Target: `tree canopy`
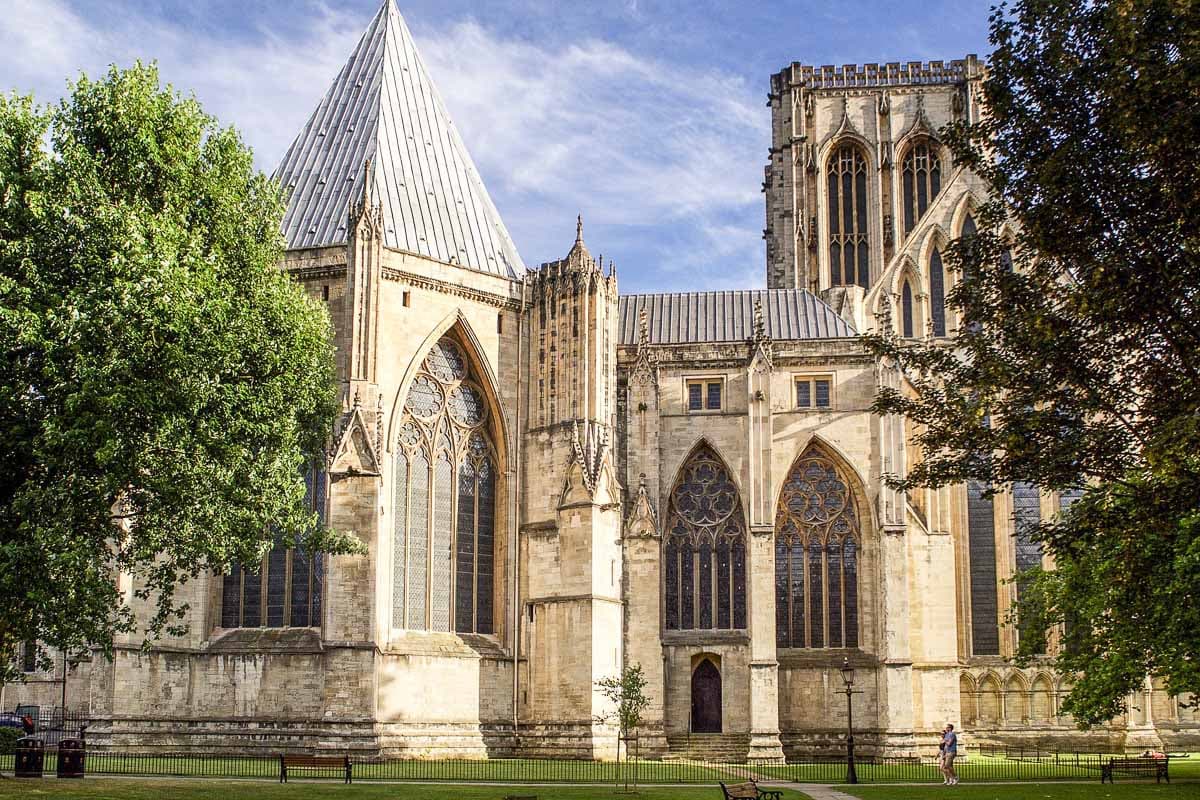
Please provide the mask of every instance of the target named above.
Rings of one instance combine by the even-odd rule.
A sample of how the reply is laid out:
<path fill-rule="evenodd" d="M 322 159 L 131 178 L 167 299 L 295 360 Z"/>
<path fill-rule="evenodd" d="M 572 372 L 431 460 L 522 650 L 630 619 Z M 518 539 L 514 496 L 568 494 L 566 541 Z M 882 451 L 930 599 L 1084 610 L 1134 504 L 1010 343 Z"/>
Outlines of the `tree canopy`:
<path fill-rule="evenodd" d="M 69 651 L 111 646 L 116 633 L 140 631 L 151 637 L 176 631 L 184 614 L 175 588 L 204 571 L 226 569 L 231 561 L 255 562 L 277 537 L 334 552 L 354 548 L 350 540 L 322 528 L 304 503 L 303 471 L 325 447 L 338 406 L 328 313 L 280 271 L 283 200 L 279 187 L 254 169 L 250 152 L 233 129 L 222 128 L 194 102 L 161 85 L 156 67 L 139 65 L 125 71 L 112 68 L 101 81 L 81 77 L 57 107 L 38 108 L 28 96 L 0 96 L 0 344 L 6 355 L 0 370 L 0 595 L 0 680 L 10 677 L 17 643 L 34 639 Z M 151 611 L 137 620 L 116 579 L 123 573 Z"/>
<path fill-rule="evenodd" d="M 1044 651 L 1043 629 L 1061 632 L 1055 666 L 1076 680 L 1063 709 L 1084 725 L 1102 722 L 1125 712 L 1125 698 L 1153 674 L 1173 693 L 1200 693 L 1200 493 L 1200 72 L 1200 8 L 1186 0 L 1019 0 L 995 8 L 991 21 L 992 54 L 983 88 L 983 120 L 945 130 L 957 160 L 986 178 L 994 197 L 975 212 L 979 231 L 952 244 L 946 263 L 961 278 L 947 300 L 961 322 L 953 346 L 928 341 L 910 345 L 889 334 L 871 338 L 872 347 L 907 373 L 916 395 L 884 390 L 875 402 L 877 412 L 903 414 L 915 423 L 922 461 L 896 485 L 907 488 L 977 480 L 999 489 L 1019 481 L 1083 497 L 1033 531 L 1056 566 L 1021 578 L 1022 659 Z"/>

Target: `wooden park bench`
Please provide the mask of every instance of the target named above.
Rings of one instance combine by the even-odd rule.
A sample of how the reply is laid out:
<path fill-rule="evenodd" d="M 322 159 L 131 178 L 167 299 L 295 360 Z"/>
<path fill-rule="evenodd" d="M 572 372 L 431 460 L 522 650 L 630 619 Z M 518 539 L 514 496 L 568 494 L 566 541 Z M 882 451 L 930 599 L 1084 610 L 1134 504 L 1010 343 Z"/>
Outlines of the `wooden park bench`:
<path fill-rule="evenodd" d="M 292 754 L 280 754 L 280 783 L 288 783 L 289 770 L 304 770 L 312 772 L 321 771 L 327 772 L 336 771 L 337 776 L 343 777 L 346 784 L 352 783 L 352 763 L 349 756 L 327 756 Z M 334 776 L 314 774 L 310 777 L 334 777 Z"/>
<path fill-rule="evenodd" d="M 1115 773 L 1149 777 L 1154 776 L 1157 784 L 1163 781 L 1169 782 L 1168 759 L 1162 758 L 1153 758 L 1140 757 L 1136 758 L 1110 758 L 1107 763 L 1101 763 L 1101 775 L 1102 783 L 1114 783 Z"/>
<path fill-rule="evenodd" d="M 725 800 L 781 800 L 782 794 L 781 790 L 760 789 L 754 779 L 740 784 L 727 785 L 720 782 Z"/>

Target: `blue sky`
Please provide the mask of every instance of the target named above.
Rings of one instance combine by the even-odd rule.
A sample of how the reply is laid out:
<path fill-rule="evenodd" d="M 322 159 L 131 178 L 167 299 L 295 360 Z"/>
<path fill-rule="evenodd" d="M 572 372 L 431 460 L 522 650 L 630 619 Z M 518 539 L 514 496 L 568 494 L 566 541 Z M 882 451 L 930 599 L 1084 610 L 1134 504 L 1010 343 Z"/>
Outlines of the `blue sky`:
<path fill-rule="evenodd" d="M 769 143 L 769 115 L 765 103 L 769 76 L 794 60 L 817 65 L 958 58 L 970 52 L 986 55 L 989 0 L 935 0 L 918 5 L 877 0 L 736 2 L 724 0 L 597 0 L 593 2 L 396 0 L 526 263 L 532 265 L 563 256 L 573 240 L 575 213 L 583 213 L 589 247 L 617 261 L 622 293 L 759 287 L 765 283 L 761 181 Z M 0 89 L 14 88 L 48 102 L 61 97 L 68 77 L 139 59 L 157 59 L 165 78 L 182 91 L 194 93 L 209 112 L 241 130 L 264 171 L 272 170 L 349 54 L 381 0 L 5 0 L 0 20 Z"/>

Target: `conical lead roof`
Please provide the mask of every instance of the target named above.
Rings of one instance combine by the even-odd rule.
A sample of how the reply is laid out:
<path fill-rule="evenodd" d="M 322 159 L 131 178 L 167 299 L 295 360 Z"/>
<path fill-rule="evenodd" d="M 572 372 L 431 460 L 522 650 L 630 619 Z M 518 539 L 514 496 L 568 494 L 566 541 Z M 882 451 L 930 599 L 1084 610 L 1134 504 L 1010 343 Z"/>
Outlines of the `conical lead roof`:
<path fill-rule="evenodd" d="M 382 206 L 386 246 L 489 273 L 512 277 L 525 267 L 417 51 L 411 33 L 392 0 L 385 0 L 338 76 L 274 173 L 290 196 L 282 227 L 288 249 L 343 244 L 349 240 L 349 208 L 363 195 L 364 181 L 371 180 L 371 202 Z M 372 165 L 369 179 L 363 165 L 369 159 Z"/>

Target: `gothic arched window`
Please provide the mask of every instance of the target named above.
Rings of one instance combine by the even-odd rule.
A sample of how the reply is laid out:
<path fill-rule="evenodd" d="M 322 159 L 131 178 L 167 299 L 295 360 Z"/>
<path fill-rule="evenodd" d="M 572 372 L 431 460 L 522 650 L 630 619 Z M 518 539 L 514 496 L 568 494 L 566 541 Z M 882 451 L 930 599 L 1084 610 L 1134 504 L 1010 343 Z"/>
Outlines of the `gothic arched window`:
<path fill-rule="evenodd" d="M 298 548 L 289 548 L 285 542 L 278 541 L 266 557 L 252 568 L 234 563 L 222 582 L 221 624 L 222 628 L 287 627 L 319 627 L 321 623 L 324 576 L 324 555 L 307 553 Z M 325 518 L 327 479 L 324 469 L 314 464 L 305 475 L 307 506 L 322 522 Z"/>
<path fill-rule="evenodd" d="M 930 287 L 930 312 L 933 336 L 946 337 L 945 281 L 945 273 L 939 249 L 934 249 L 931 254 L 929 267 Z"/>
<path fill-rule="evenodd" d="M 941 189 L 941 164 L 934 145 L 927 139 L 910 147 L 903 161 L 902 172 L 904 216 L 904 229 L 906 236 L 915 227 Z"/>
<path fill-rule="evenodd" d="M 902 334 L 903 338 L 913 338 L 914 334 L 914 298 L 911 283 L 906 279 L 902 286 L 901 299 L 901 312 Z"/>
<path fill-rule="evenodd" d="M 860 148 L 852 144 L 842 144 L 836 148 L 830 158 L 827 175 L 831 282 L 832 286 L 857 284 L 865 288 L 869 286 L 869 271 L 867 207 L 867 162 Z"/>
<path fill-rule="evenodd" d="M 857 575 L 861 533 L 854 491 L 831 460 L 819 448 L 810 447 L 796 460 L 785 481 L 776 514 L 776 605 L 777 643 L 778 647 L 821 648 L 858 648 L 858 608 Z"/>
<path fill-rule="evenodd" d="M 392 624 L 394 628 L 492 634 L 497 464 L 489 430 L 489 415 L 483 392 L 473 378 L 468 361 L 459 346 L 450 337 L 443 337 L 429 352 L 412 384 L 404 406 L 393 463 L 393 585 Z"/>
<path fill-rule="evenodd" d="M 670 630 L 703 629 L 742 629 L 746 627 L 745 563 L 746 529 L 738 490 L 723 462 L 708 445 L 700 445 L 687 459 L 670 494 L 664 549 L 666 628 Z"/>

